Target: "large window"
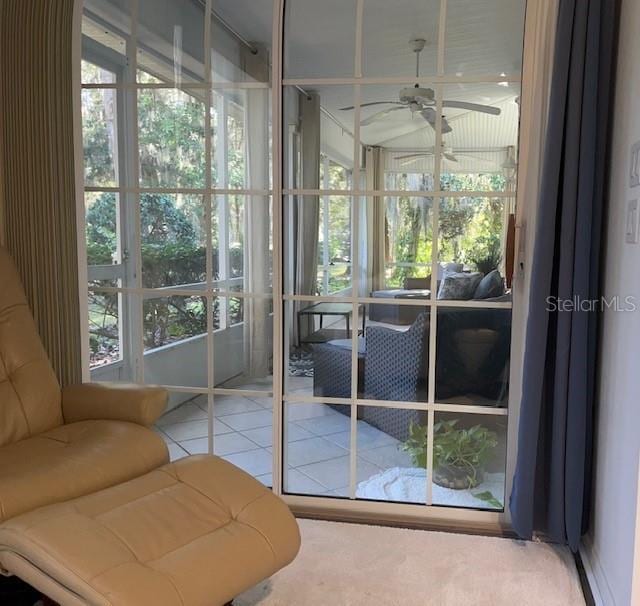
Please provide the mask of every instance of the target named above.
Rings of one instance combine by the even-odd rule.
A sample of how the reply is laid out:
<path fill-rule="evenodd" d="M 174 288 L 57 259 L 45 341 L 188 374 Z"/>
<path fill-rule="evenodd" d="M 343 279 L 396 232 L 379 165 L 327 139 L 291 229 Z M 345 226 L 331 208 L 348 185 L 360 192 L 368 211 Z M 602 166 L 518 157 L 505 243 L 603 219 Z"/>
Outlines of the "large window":
<path fill-rule="evenodd" d="M 86 0 L 84 6 L 81 67 L 85 189 L 85 231 L 89 279 L 88 292 L 90 367 L 93 378 L 163 384 L 171 391 L 168 411 L 158 424 L 174 458 L 213 449 L 271 484 L 271 454 L 259 436 L 249 437 L 246 432 L 270 433 L 272 425 L 273 358 L 271 136 L 270 29 L 257 47 L 229 27 L 226 17 L 238 8 L 235 2 L 215 0 L 209 13 L 204 3 L 182 0 L 159 3 L 149 0 L 126 1 Z M 272 8 L 264 1 L 260 9 L 270 28 Z"/>
<path fill-rule="evenodd" d="M 190 453 L 217 452 L 297 503 L 311 498 L 342 499 L 336 507 L 355 510 L 363 500 L 410 504 L 426 515 L 444 515 L 438 506 L 466 508 L 473 519 L 501 519 L 507 498 L 507 434 L 514 402 L 509 391 L 513 269 L 524 0 L 212 0 L 157 0 L 84 0 L 82 93 L 90 366 L 93 378 L 161 384 L 171 391 L 169 408 L 158 424 L 174 459 Z"/>

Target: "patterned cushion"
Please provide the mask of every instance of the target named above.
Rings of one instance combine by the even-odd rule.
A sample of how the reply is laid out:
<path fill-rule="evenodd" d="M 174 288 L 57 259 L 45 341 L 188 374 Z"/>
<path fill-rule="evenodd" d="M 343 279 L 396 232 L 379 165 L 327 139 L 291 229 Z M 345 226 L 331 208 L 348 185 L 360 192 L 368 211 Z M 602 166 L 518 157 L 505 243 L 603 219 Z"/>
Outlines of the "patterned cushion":
<path fill-rule="evenodd" d="M 453 273 L 445 272 L 438 291 L 437 299 L 460 300 L 468 300 L 472 298 L 484 274 L 477 272 L 472 273 L 458 272 Z"/>
<path fill-rule="evenodd" d="M 495 269 L 484 276 L 478 285 L 473 296 L 474 299 L 484 299 L 498 297 L 504 294 L 504 283 L 502 277 L 497 269 Z"/>

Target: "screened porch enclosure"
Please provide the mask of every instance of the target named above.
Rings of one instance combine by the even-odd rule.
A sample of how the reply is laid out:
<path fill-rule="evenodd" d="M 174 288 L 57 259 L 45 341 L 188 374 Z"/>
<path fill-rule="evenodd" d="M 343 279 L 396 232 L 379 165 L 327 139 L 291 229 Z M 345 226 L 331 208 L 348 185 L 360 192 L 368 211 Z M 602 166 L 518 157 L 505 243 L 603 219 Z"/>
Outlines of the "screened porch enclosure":
<path fill-rule="evenodd" d="M 460 0 L 404 0 L 393 9 L 378 0 L 329 1 L 321 12 L 312 0 L 278 2 L 163 0 L 163 11 L 152 0 L 85 0 L 83 23 L 82 100 L 85 191 L 84 228 L 88 277 L 87 304 L 90 378 L 164 385 L 170 392 L 169 407 L 157 426 L 174 459 L 207 451 L 225 457 L 279 492 L 297 498 L 339 498 L 348 504 L 369 501 L 456 507 L 501 512 L 505 505 L 509 395 L 513 258 L 524 3 L 484 0 L 468 11 Z"/>

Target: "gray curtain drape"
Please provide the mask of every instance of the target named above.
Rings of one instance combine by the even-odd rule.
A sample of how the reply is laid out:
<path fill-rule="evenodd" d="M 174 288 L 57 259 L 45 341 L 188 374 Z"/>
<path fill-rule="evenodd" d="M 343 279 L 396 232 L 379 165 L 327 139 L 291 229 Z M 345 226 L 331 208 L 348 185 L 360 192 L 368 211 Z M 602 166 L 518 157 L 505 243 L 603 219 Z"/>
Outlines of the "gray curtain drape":
<path fill-rule="evenodd" d="M 370 291 L 385 289 L 386 234 L 385 217 L 385 199 L 380 196 L 374 196 L 367 208 L 368 219 L 367 223 L 369 232 L 367 241 L 371 243 L 367 252 L 368 265 L 370 276 Z M 367 147 L 365 151 L 365 164 L 366 186 L 368 190 L 382 191 L 384 187 L 384 155 L 381 147 Z M 360 293 L 368 297 L 369 292 Z"/>
<path fill-rule="evenodd" d="M 67 384 L 81 381 L 80 314 L 78 284 L 73 119 L 73 70 L 77 68 L 72 59 L 74 0 L 1 0 L 0 8 L 0 157 L 2 162 L 0 192 L 3 204 L 5 242 L 17 265 L 44 346 L 61 383 Z"/>
<path fill-rule="evenodd" d="M 586 311 L 553 311 L 548 301 L 563 300 L 592 300 L 598 297 L 602 221 L 607 169 L 607 157 L 617 22 L 617 0 L 560 0 L 548 125 L 531 280 L 517 459 L 510 507 L 514 529 L 525 539 L 539 532 L 576 550 L 589 521 L 589 511 L 598 313 Z"/>
<path fill-rule="evenodd" d="M 271 256 L 269 243 L 270 223 L 269 196 L 246 196 L 245 211 L 245 224 L 244 271 L 245 291 L 264 295 L 271 291 Z M 248 89 L 246 93 L 246 121 L 247 135 L 246 139 L 247 179 L 248 187 L 253 190 L 266 190 L 269 186 L 269 91 L 265 89 Z M 272 327 L 269 319 L 270 303 L 266 298 L 249 297 L 244 299 L 244 321 L 243 325 L 244 355 L 244 376 L 258 378 L 265 377 L 271 373 L 272 343 Z"/>
<path fill-rule="evenodd" d="M 294 258 L 295 294 L 315 296 L 318 266 L 318 240 L 320 203 L 318 195 L 302 195 L 296 197 L 294 208 Z M 316 94 L 300 94 L 298 96 L 300 138 L 300 184 L 303 189 L 319 189 L 320 147 L 321 140 L 320 125 L 320 97 Z M 297 322 L 293 322 L 294 342 L 299 343 L 301 338 L 313 332 L 313 316 L 301 318 L 300 330 L 303 334 L 297 334 Z M 310 305 L 306 302 L 294 302 L 294 318 L 299 310 Z"/>

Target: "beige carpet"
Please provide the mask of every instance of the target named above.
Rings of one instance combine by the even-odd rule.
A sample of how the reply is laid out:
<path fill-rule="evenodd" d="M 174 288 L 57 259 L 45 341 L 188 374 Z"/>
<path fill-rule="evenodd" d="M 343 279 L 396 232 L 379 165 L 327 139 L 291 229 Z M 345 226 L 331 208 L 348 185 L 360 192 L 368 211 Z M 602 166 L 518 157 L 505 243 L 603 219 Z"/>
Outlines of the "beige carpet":
<path fill-rule="evenodd" d="M 467 606 L 584 606 L 584 600 L 573 560 L 568 551 L 548 544 L 524 542 L 498 538 L 315 521 L 300 520 L 302 547 L 297 559 L 288 567 L 234 601 L 235 606 Z"/>

